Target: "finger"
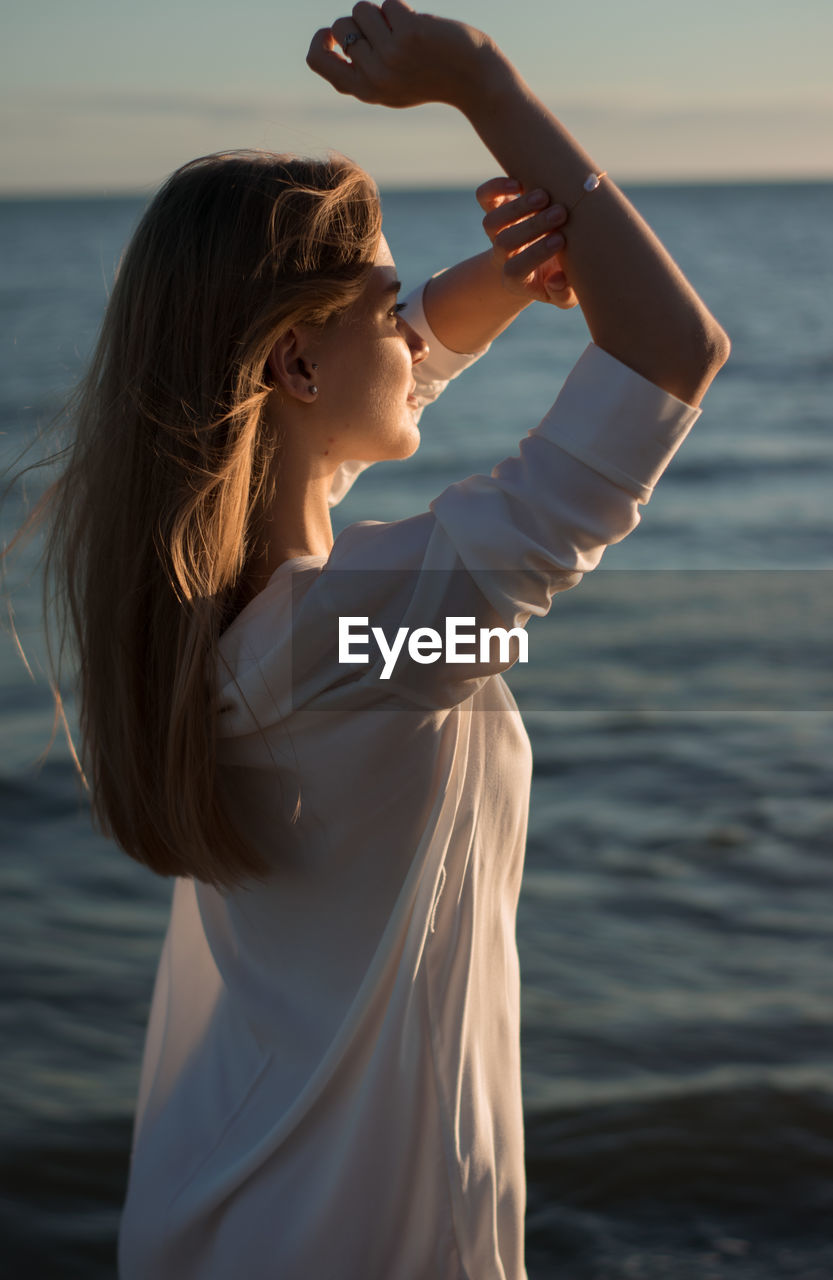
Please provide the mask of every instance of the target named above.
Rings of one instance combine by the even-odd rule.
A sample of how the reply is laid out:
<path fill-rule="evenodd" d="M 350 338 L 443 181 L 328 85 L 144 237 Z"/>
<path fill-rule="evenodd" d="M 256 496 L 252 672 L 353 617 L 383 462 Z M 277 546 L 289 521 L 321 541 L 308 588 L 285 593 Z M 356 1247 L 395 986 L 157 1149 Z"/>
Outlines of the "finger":
<path fill-rule="evenodd" d="M 379 68 L 377 52 L 366 36 L 358 31 L 353 19 L 343 18 L 337 20 L 333 27 L 333 33 L 342 46 L 345 58 L 350 60 L 350 64 L 356 74 L 356 81 L 349 91 L 361 101 L 373 101 L 372 86 Z"/>
<path fill-rule="evenodd" d="M 326 28 L 318 30 L 313 37 L 306 59 L 307 65 L 331 84 L 338 92 L 346 94 L 356 94 L 358 86 L 358 74 L 356 68 L 335 49 L 336 42 L 332 30 Z"/>
<path fill-rule="evenodd" d="M 333 24 L 331 30 L 336 40 L 342 47 L 347 57 L 351 58 L 361 43 L 367 48 L 369 44 L 367 37 L 360 31 L 352 17 L 339 17 Z M 348 36 L 358 36 L 360 38 L 347 46 L 344 50 L 345 41 Z"/>
<path fill-rule="evenodd" d="M 481 207 L 486 208 L 490 212 L 498 208 L 502 208 L 514 202 L 516 197 L 511 194 L 495 195 L 487 204 L 483 203 Z M 507 209 L 507 218 L 504 225 L 508 225 L 510 221 L 514 220 L 514 216 L 510 216 Z M 493 230 L 492 235 L 496 234 Z"/>
<path fill-rule="evenodd" d="M 390 44 L 391 36 L 390 27 L 380 9 L 366 0 L 360 0 L 355 5 L 352 11 L 352 16 L 358 30 L 365 36 L 372 47 L 376 49 L 386 48 Z"/>
<path fill-rule="evenodd" d="M 515 199 L 490 210 L 483 219 L 484 230 L 490 237 L 513 223 L 549 207 L 549 196 L 544 190 L 538 189 L 522 194 Z M 553 206 L 561 208 L 564 206 Z"/>
<path fill-rule="evenodd" d="M 546 300 L 562 309 L 570 309 L 578 304 L 578 297 L 570 284 L 566 273 L 562 265 L 560 255 L 556 254 L 550 264 L 544 264 L 539 270 L 539 275 Z"/>
<path fill-rule="evenodd" d="M 556 268 L 552 273 L 545 277 L 544 281 L 544 285 L 547 290 L 557 292 L 562 291 L 567 288 L 567 280 L 566 273 L 560 268 Z"/>
<path fill-rule="evenodd" d="M 381 11 L 392 31 L 402 24 L 409 16 L 413 15 L 415 11 L 406 3 L 401 0 L 383 0 L 381 7 Z"/>
<path fill-rule="evenodd" d="M 563 238 L 559 233 L 540 239 L 534 244 L 507 259 L 503 267 L 504 273 L 509 279 L 515 282 L 525 280 L 552 258 L 564 244 Z"/>
<path fill-rule="evenodd" d="M 556 206 L 537 215 L 533 215 L 509 225 L 493 237 L 493 245 L 508 256 L 513 255 L 535 241 L 561 227 L 566 220 L 566 211 L 560 206 Z"/>
<path fill-rule="evenodd" d="M 517 180 L 502 176 L 485 181 L 475 191 L 475 198 L 484 210 L 489 211 L 499 202 L 517 195 L 521 192 L 521 187 Z"/>
<path fill-rule="evenodd" d="M 559 271 L 544 281 L 544 288 L 547 299 L 551 304 L 556 306 L 560 309 L 570 309 L 578 305 L 578 297 L 568 282 L 563 272 Z"/>

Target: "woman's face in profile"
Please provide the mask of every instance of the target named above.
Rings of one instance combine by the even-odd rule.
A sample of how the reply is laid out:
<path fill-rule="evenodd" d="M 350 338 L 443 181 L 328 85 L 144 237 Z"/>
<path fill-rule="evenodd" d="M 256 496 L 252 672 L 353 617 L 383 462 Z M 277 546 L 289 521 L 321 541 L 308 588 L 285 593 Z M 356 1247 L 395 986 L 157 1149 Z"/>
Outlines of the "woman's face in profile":
<path fill-rule="evenodd" d="M 330 416 L 333 431 L 337 429 L 332 451 L 353 459 L 371 461 L 409 457 L 417 449 L 421 438 L 414 417 L 415 410 L 413 365 L 426 357 L 429 347 L 397 311 L 399 285 L 394 261 L 386 241 L 382 236 L 365 292 L 347 312 L 326 328 L 317 347 L 318 407 Z"/>

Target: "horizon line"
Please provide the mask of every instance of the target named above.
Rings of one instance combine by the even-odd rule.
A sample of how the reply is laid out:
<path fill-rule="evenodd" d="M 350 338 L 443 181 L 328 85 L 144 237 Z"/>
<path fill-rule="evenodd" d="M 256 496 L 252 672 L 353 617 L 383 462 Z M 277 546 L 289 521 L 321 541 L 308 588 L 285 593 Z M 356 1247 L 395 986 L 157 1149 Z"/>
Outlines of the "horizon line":
<path fill-rule="evenodd" d="M 620 178 L 616 184 L 623 188 L 749 187 L 756 186 L 820 186 L 833 184 L 833 170 L 828 174 L 770 174 L 739 176 L 690 176 L 667 178 L 652 176 Z M 156 183 L 144 187 L 138 186 L 110 187 L 105 185 L 61 188 L 36 187 L 24 189 L 0 189 L 0 202 L 36 200 L 87 199 L 132 199 L 149 198 L 165 180 L 164 176 Z M 387 183 L 377 179 L 377 184 L 382 194 L 397 194 L 470 192 L 473 183 L 430 181 L 407 184 L 399 182 Z"/>

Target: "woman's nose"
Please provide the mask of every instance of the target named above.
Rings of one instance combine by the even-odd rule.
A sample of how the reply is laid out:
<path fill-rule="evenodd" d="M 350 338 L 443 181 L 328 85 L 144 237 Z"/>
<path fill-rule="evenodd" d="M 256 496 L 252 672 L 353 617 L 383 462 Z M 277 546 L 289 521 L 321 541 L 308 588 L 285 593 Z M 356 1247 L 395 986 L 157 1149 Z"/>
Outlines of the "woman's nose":
<path fill-rule="evenodd" d="M 405 335 L 411 354 L 412 364 L 417 364 L 424 360 L 429 353 L 429 346 L 419 333 L 406 321 L 402 320 L 401 322 L 405 330 Z"/>

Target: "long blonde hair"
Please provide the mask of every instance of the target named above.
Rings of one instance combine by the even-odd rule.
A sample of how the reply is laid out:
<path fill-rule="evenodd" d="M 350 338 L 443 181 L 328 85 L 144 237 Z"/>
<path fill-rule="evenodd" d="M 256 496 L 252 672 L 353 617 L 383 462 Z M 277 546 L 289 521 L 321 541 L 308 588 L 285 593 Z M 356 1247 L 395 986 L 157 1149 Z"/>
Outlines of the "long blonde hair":
<path fill-rule="evenodd" d="M 277 336 L 295 323 L 324 325 L 356 301 L 366 282 L 382 230 L 378 191 L 363 170 L 339 155 L 320 161 L 255 152 L 235 152 L 199 158 L 173 173 L 145 212 L 120 265 L 93 358 L 74 405 L 74 441 L 63 474 L 47 495 L 46 589 L 54 613 L 52 650 L 59 666 L 69 640 L 78 662 L 82 759 L 98 824 L 131 856 L 161 875 L 186 875 L 223 887 L 268 873 L 264 857 L 244 842 L 223 810 L 216 778 L 217 647 L 249 551 L 254 517 L 274 470 L 270 465 L 280 444 L 264 427 L 267 356 Z"/>

